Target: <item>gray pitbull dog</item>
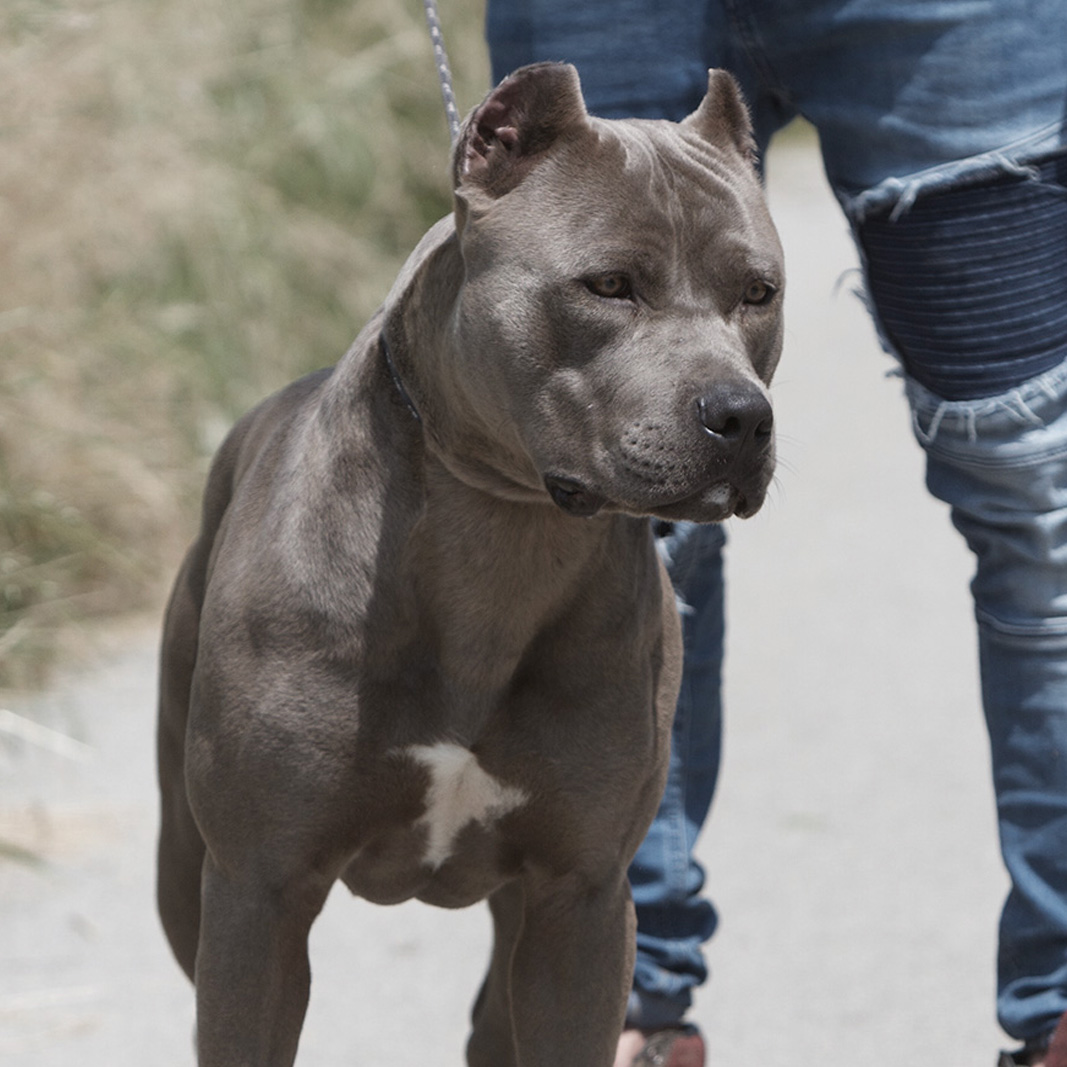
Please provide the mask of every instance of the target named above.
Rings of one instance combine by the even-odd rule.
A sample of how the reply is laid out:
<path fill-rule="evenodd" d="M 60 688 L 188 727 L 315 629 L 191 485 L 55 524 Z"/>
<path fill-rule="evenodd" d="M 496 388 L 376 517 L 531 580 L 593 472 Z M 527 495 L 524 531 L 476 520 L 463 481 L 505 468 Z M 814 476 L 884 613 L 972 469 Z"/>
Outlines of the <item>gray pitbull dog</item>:
<path fill-rule="evenodd" d="M 454 155 L 455 213 L 434 227 L 414 251 L 384 305 L 336 368 L 299 380 L 242 418 L 219 451 L 206 488 L 202 529 L 179 574 L 167 614 L 161 665 L 159 908 L 172 949 L 197 988 L 199 1062 L 205 1067 L 280 1067 L 294 1062 L 309 991 L 308 931 L 336 879 L 374 903 L 417 899 L 450 908 L 490 899 L 495 949 L 474 1012 L 467 1060 L 476 1067 L 598 1067 L 612 1063 L 631 976 L 635 930 L 626 869 L 654 814 L 664 782 L 681 656 L 676 606 L 647 519 L 717 521 L 758 510 L 772 475 L 774 442 L 767 388 L 781 349 L 782 256 L 752 160 L 747 112 L 729 75 L 713 70 L 702 106 L 684 122 L 600 120 L 587 115 L 574 68 L 545 63 L 511 75 L 468 117 Z"/>

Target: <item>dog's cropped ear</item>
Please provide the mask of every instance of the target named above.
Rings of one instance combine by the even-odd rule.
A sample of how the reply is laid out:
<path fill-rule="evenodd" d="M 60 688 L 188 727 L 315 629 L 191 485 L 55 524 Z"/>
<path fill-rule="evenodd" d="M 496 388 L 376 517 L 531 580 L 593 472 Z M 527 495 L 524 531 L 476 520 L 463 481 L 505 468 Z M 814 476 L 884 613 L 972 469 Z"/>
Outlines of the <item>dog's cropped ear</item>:
<path fill-rule="evenodd" d="M 711 68 L 709 72 L 707 92 L 697 110 L 683 120 L 682 125 L 695 130 L 712 143 L 722 146 L 729 145 L 735 148 L 747 159 L 754 164 L 756 160 L 756 147 L 749 113 L 736 80 L 725 70 Z"/>
<path fill-rule="evenodd" d="M 453 183 L 457 188 L 464 184 L 477 186 L 494 198 L 505 194 L 519 184 L 545 151 L 565 132 L 576 125 L 588 121 L 577 72 L 573 66 L 560 63 L 540 63 L 520 68 L 502 81 L 468 117 L 461 132 L 453 157 Z"/>

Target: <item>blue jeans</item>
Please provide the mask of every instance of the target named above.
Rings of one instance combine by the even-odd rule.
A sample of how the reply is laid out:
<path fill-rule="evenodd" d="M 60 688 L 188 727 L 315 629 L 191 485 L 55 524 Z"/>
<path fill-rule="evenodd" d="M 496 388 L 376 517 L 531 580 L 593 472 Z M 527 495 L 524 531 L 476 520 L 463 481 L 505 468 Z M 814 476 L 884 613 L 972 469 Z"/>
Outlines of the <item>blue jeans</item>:
<path fill-rule="evenodd" d="M 679 1021 L 690 1003 L 692 988 L 708 978 L 701 946 L 713 934 L 717 920 L 711 903 L 701 895 L 705 874 L 692 854 L 696 839 L 708 812 L 719 771 L 722 714 L 720 698 L 724 633 L 723 546 L 726 538 L 721 526 L 686 523 L 657 524 L 657 543 L 675 588 L 682 623 L 685 667 L 673 725 L 670 771 L 660 809 L 628 872 L 638 917 L 638 950 L 628 1016 L 630 1024 L 651 1028 Z"/>
<path fill-rule="evenodd" d="M 578 67 L 590 110 L 601 115 L 682 118 L 698 105 L 709 65 L 731 69 L 745 90 L 761 150 L 776 130 L 801 113 L 818 128 L 826 173 L 858 241 L 872 311 L 885 345 L 903 364 L 917 439 L 928 454 L 928 488 L 950 505 L 953 521 L 975 554 L 974 598 L 980 641 L 983 701 L 991 740 L 1002 849 L 1013 883 L 1000 928 L 998 1014 L 1007 1033 L 1040 1043 L 1067 1006 L 1067 155 L 1067 5 L 1058 0 L 588 0 L 488 0 L 488 35 L 495 77 L 534 60 L 568 60 Z M 705 973 L 700 946 L 715 928 L 714 911 L 700 896 L 703 877 L 691 854 L 693 841 L 710 803 L 719 759 L 719 664 L 722 652 L 722 535 L 717 529 L 677 526 L 665 543 L 686 629 L 686 673 L 679 702 L 670 777 L 662 806 L 630 873 L 638 908 L 639 952 L 629 1021 L 648 1026 L 680 1020 Z"/>

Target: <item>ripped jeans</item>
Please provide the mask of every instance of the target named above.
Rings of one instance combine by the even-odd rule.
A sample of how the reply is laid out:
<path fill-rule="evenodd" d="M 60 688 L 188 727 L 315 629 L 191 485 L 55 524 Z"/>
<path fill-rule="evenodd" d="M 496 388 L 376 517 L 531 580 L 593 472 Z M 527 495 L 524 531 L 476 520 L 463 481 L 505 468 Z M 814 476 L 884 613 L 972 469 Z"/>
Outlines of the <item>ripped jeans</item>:
<path fill-rule="evenodd" d="M 737 77 L 748 101 L 759 147 L 798 113 L 817 127 L 827 176 L 855 234 L 864 265 L 870 305 L 885 344 L 905 369 L 917 438 L 928 454 L 928 488 L 951 506 L 954 523 L 976 555 L 973 591 L 980 640 L 983 700 L 991 740 L 1003 855 L 1013 882 L 1000 927 L 998 1016 L 1007 1033 L 1038 1047 L 1067 1008 L 1067 161 L 1067 5 L 1061 0 L 603 0 L 488 0 L 487 32 L 495 78 L 528 61 L 563 60 L 577 65 L 590 111 L 608 117 L 682 118 L 700 103 L 710 66 L 727 68 Z M 705 971 L 699 946 L 715 929 L 715 912 L 701 897 L 703 875 L 690 852 L 711 800 L 719 757 L 722 584 L 721 531 L 678 524 L 664 546 L 684 611 L 686 662 L 668 785 L 659 814 L 630 871 L 640 928 L 630 1024 L 654 1027 L 681 1020 Z"/>
<path fill-rule="evenodd" d="M 983 703 L 990 738 L 1001 844 L 1012 887 L 1001 917 L 998 960 L 998 1003 L 1001 1025 L 1016 1038 L 1039 1041 L 1067 1008 L 1067 364 L 1063 364 L 1003 394 L 977 401 L 945 401 L 913 380 L 907 383 L 916 434 L 927 450 L 927 485 L 933 494 L 951 505 L 952 520 L 976 556 L 977 568 L 972 585 L 978 629 Z"/>

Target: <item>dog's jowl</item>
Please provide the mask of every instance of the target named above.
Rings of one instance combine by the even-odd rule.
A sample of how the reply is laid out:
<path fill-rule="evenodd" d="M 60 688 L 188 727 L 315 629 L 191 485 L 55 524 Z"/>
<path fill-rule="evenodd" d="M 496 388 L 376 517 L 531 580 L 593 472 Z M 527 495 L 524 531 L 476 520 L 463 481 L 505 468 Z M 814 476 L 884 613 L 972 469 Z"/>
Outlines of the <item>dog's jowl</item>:
<path fill-rule="evenodd" d="M 758 510 L 773 472 L 773 424 L 767 389 L 781 346 L 782 257 L 752 162 L 748 117 L 729 76 L 713 70 L 703 105 L 683 123 L 598 120 L 587 115 L 572 67 L 540 64 L 510 76 L 469 116 L 454 154 L 454 213 L 432 229 L 411 256 L 385 304 L 335 368 L 296 382 L 240 420 L 216 458 L 205 493 L 202 529 L 179 574 L 168 610 L 162 655 L 159 750 L 162 803 L 158 904 L 175 956 L 196 985 L 198 1054 L 203 1067 L 281 1067 L 294 1061 L 309 990 L 308 931 L 335 880 L 376 903 L 418 899 L 451 907 L 489 898 L 496 936 L 466 1055 L 474 1067 L 608 1067 L 623 1020 L 635 932 L 625 870 L 655 811 L 664 778 L 681 651 L 673 596 L 653 546 L 647 517 L 708 522 Z"/>

